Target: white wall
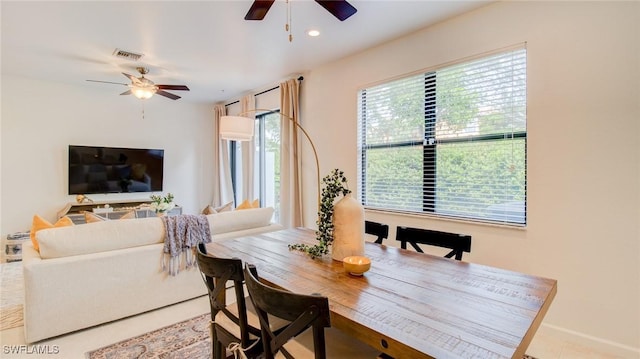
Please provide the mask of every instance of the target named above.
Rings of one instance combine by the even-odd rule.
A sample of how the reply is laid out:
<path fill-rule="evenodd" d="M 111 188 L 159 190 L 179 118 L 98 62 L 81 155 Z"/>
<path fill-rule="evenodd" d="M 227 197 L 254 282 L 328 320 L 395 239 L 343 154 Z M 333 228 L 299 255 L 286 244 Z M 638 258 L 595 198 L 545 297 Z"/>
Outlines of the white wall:
<path fill-rule="evenodd" d="M 640 353 L 640 190 L 640 69 L 640 2 L 505 2 L 488 6 L 378 47 L 305 73 L 302 122 L 317 143 L 323 175 L 336 167 L 344 169 L 354 190 L 357 185 L 356 94 L 359 87 L 422 69 L 526 41 L 528 49 L 528 225 L 526 229 L 511 229 L 428 218 L 368 212 L 366 217 L 391 224 L 393 233 L 396 225 L 408 225 L 473 235 L 472 253 L 464 256 L 466 260 L 558 279 L 558 293 L 544 321 L 544 326 L 577 340 L 586 340 L 636 359 Z M 314 203 L 315 192 L 308 191 L 305 203 Z M 315 211 L 307 211 L 306 223 L 313 223 Z M 307 176 L 304 187 L 313 188 L 315 181 Z"/>
<path fill-rule="evenodd" d="M 183 207 L 183 213 L 197 213 L 212 200 L 211 178 L 213 174 L 212 157 L 213 114 L 210 106 L 190 104 L 156 96 L 144 103 L 145 118 L 142 119 L 142 102 L 132 96 L 119 96 L 118 88 L 107 85 L 99 89 L 13 77 L 3 76 L 2 81 L 1 165 L 2 177 L 0 198 L 2 235 L 29 229 L 33 215 L 38 214 L 51 221 L 56 220 L 56 213 L 68 202 L 75 201 L 75 196 L 67 195 L 67 150 L 69 144 L 145 148 L 161 148 L 165 150 L 164 174 L 164 193 L 174 193 L 176 202 Z M 116 200 L 128 198 L 148 198 L 149 193 L 128 194 L 90 195 L 93 200 Z"/>

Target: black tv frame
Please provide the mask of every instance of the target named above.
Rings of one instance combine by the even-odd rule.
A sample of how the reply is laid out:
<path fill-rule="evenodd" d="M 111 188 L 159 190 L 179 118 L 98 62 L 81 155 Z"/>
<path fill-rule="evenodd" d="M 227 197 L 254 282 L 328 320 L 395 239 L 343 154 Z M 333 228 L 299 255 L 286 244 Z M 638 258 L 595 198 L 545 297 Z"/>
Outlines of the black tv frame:
<path fill-rule="evenodd" d="M 159 192 L 163 191 L 164 165 L 164 149 L 156 149 L 120 147 L 73 145 L 68 146 L 68 195 L 81 194 L 134 193 L 139 192 Z"/>

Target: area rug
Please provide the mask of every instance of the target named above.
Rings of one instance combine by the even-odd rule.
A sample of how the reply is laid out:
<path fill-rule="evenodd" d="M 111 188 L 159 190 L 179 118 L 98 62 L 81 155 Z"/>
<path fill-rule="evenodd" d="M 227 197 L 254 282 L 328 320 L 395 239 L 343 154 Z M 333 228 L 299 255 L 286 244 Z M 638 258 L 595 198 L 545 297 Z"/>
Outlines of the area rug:
<path fill-rule="evenodd" d="M 23 304 L 24 282 L 21 262 L 12 262 L 10 263 L 4 263 L 0 264 L 0 287 L 2 291 L 0 295 L 0 330 L 4 330 L 17 327 L 23 326 Z"/>
<path fill-rule="evenodd" d="M 209 330 L 209 313 L 178 323 L 129 339 L 86 353 L 86 358 L 91 359 L 143 359 L 180 359 L 184 358 L 195 359 L 211 359 L 211 344 Z M 537 359 L 526 355 L 522 359 Z"/>
<path fill-rule="evenodd" d="M 180 359 L 184 358 L 197 359 L 211 359 L 211 344 L 209 327 L 210 315 L 207 313 L 188 320 L 168 326 L 163 328 L 92 351 L 86 353 L 86 359 L 131 359 L 135 358 L 156 359 Z"/>

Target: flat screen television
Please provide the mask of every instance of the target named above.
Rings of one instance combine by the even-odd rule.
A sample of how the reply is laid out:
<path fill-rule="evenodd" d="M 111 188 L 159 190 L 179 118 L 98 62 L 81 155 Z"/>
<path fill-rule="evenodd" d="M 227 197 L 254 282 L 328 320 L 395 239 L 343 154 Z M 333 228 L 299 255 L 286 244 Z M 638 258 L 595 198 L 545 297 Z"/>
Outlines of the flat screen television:
<path fill-rule="evenodd" d="M 163 190 L 163 173 L 164 149 L 146 149 L 69 145 L 68 156 L 68 194 L 98 194 L 136 192 L 158 192 Z"/>

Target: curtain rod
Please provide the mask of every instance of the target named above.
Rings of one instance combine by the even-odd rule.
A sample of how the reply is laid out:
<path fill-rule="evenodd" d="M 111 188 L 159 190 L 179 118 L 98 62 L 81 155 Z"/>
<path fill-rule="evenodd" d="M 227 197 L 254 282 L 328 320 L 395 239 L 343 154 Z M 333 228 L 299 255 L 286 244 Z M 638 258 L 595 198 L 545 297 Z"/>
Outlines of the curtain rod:
<path fill-rule="evenodd" d="M 258 93 L 254 94 L 254 97 L 256 97 L 263 94 L 280 88 L 280 86 L 275 86 L 275 87 L 268 89 Z M 238 103 L 239 103 L 239 99 L 235 101 L 224 105 L 225 107 L 228 106 Z M 299 81 L 303 81 L 303 76 L 299 76 L 297 80 Z"/>

